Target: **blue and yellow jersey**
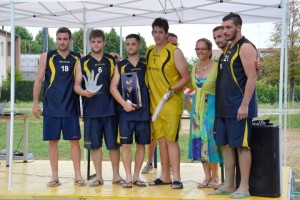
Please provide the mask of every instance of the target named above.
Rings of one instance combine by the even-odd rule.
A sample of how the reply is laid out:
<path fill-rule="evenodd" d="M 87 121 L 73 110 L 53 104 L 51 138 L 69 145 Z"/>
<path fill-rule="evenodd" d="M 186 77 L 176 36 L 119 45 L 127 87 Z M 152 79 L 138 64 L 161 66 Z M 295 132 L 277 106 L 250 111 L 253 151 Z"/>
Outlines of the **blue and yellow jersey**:
<path fill-rule="evenodd" d="M 74 88 L 75 66 L 78 61 L 79 63 L 80 54 L 75 52 L 70 51 L 69 55 L 65 59 L 58 54 L 57 50 L 52 50 L 47 53 L 47 57 L 45 74 L 44 87 L 43 94 L 44 92 L 43 109 L 43 115 L 51 117 L 69 117 L 79 115 L 79 96 L 74 92 Z"/>
<path fill-rule="evenodd" d="M 155 45 L 151 46 L 147 49 L 147 79 L 150 92 L 150 113 L 154 113 L 155 109 L 165 93 L 166 93 L 169 87 L 174 85 L 178 83 L 181 79 L 181 75 L 177 70 L 174 61 L 174 51 L 178 48 L 170 43 L 167 43 L 161 50 L 157 51 Z M 170 114 L 181 115 L 183 110 L 183 90 L 174 93 L 174 95 L 164 106 L 160 114 Z"/>
<path fill-rule="evenodd" d="M 240 47 L 245 43 L 252 43 L 243 36 L 233 47 L 229 48 L 229 47 L 225 50 L 224 55 L 219 65 L 219 71 L 221 75 L 218 76 L 217 91 L 219 92 L 217 95 L 218 101 L 217 99 L 218 104 L 217 109 L 218 109 L 217 113 L 218 117 L 227 118 L 236 118 L 238 110 L 240 106 L 244 95 L 247 79 L 242 63 L 239 53 Z M 249 106 L 248 114 L 248 118 L 253 118 L 257 116 L 257 109 L 256 92 L 255 90 L 250 101 Z"/>
<path fill-rule="evenodd" d="M 87 77 L 92 75 L 92 71 L 94 71 L 94 76 L 99 73 L 99 76 L 97 81 L 97 85 L 102 85 L 101 89 L 94 96 L 90 98 L 83 98 L 83 113 L 84 117 L 90 118 L 99 117 L 103 117 L 115 115 L 116 103 L 113 97 L 110 92 L 110 87 L 111 79 L 113 75 L 116 62 L 114 57 L 108 54 L 104 53 L 102 58 L 99 62 L 89 54 L 81 59 L 81 68 L 83 76 Z M 82 86 L 85 90 L 85 84 L 82 80 Z"/>
<path fill-rule="evenodd" d="M 149 91 L 146 84 L 145 80 L 146 70 L 146 63 L 145 59 L 141 58 L 136 66 L 134 66 L 126 59 L 122 60 L 117 63 L 118 70 L 120 74 L 120 79 L 118 87 L 118 89 L 121 95 L 123 95 L 122 92 L 122 84 L 121 75 L 125 73 L 131 73 L 135 72 L 137 75 L 138 80 L 140 88 L 142 103 L 142 107 L 138 109 L 133 112 L 126 112 L 123 107 L 119 104 L 118 107 L 119 112 L 120 116 L 120 120 L 129 121 L 145 121 L 150 120 L 149 106 Z"/>

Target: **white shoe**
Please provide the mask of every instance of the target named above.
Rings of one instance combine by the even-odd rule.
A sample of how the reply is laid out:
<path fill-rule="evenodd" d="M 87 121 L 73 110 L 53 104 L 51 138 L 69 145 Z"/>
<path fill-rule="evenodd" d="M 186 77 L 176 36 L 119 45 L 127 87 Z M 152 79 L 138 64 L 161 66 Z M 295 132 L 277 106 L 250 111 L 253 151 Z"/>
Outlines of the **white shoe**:
<path fill-rule="evenodd" d="M 149 172 L 153 171 L 153 165 L 148 163 L 147 162 L 141 173 L 144 174 L 151 173 Z"/>

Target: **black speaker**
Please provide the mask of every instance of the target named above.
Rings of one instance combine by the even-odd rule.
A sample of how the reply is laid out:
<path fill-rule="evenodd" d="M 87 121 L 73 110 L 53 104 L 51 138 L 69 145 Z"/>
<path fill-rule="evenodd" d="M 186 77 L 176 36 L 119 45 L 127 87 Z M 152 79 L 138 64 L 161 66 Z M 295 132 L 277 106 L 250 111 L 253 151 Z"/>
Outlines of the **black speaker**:
<path fill-rule="evenodd" d="M 279 127 L 271 125 L 266 125 L 264 126 L 252 126 L 252 134 L 250 146 L 251 150 L 252 158 L 252 162 L 250 171 L 249 184 L 249 191 L 251 196 L 274 197 L 280 197 L 280 162 L 279 151 Z"/>

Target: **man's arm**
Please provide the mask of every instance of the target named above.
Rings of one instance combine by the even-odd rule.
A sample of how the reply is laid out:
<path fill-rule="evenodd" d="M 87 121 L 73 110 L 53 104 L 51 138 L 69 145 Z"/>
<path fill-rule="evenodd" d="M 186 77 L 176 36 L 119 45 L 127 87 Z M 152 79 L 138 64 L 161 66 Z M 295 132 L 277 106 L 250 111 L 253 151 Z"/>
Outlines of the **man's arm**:
<path fill-rule="evenodd" d="M 80 62 L 79 60 L 76 64 L 75 69 L 75 76 L 74 91 L 81 96 L 91 97 L 94 96 L 94 93 L 88 92 L 87 90 L 83 90 L 81 86 L 82 80 L 83 79 L 82 74 Z"/>
<path fill-rule="evenodd" d="M 255 84 L 257 79 L 256 66 L 255 62 L 253 62 L 257 57 L 257 52 L 253 45 L 249 43 L 245 43 L 241 46 L 240 53 L 239 51 L 240 56 L 247 79 L 245 90 L 242 102 L 239 108 L 237 116 L 237 119 L 240 120 L 248 118 L 248 107 L 252 96 L 255 89 Z"/>
<path fill-rule="evenodd" d="M 174 60 L 177 71 L 179 72 L 181 76 L 181 80 L 175 85 L 171 86 L 171 89 L 174 91 L 181 90 L 184 86 L 188 84 L 190 80 L 190 75 L 188 69 L 188 65 L 184 56 L 182 52 L 178 47 L 174 52 Z"/>
<path fill-rule="evenodd" d="M 39 105 L 39 98 L 41 90 L 42 84 L 42 83 L 44 76 L 46 68 L 46 64 L 47 54 L 46 52 L 42 54 L 41 54 L 39 62 L 39 64 L 36 77 L 33 88 L 33 104 L 32 111 L 34 115 L 36 118 L 40 118 L 41 111 L 41 107 Z"/>
<path fill-rule="evenodd" d="M 120 80 L 120 75 L 117 67 L 115 67 L 113 78 L 112 78 L 110 87 L 110 91 L 112 95 L 116 100 L 117 102 L 121 104 L 126 112 L 129 112 L 134 111 L 134 107 L 132 106 L 135 105 L 129 102 L 126 102 L 121 95 L 118 89 L 118 85 Z"/>

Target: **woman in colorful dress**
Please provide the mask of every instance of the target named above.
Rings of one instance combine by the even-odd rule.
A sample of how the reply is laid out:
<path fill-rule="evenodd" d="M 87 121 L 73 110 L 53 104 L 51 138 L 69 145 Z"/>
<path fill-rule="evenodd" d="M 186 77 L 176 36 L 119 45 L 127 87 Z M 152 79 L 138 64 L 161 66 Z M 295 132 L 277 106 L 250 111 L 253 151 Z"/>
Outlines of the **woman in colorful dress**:
<path fill-rule="evenodd" d="M 218 163 L 222 162 L 222 157 L 216 144 L 215 139 L 214 125 L 215 117 L 215 96 L 216 86 L 217 68 L 218 64 L 211 60 L 212 54 L 212 44 L 207 38 L 201 38 L 196 43 L 196 49 L 195 47 L 196 54 L 200 62 L 192 68 L 191 77 L 192 86 L 197 90 L 193 98 L 190 119 L 190 132 L 188 157 L 194 161 L 201 161 L 205 174 L 205 179 L 196 186 L 199 188 L 218 188 L 219 184 L 218 169 Z"/>

